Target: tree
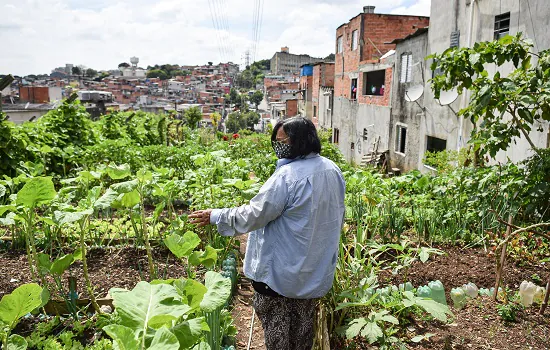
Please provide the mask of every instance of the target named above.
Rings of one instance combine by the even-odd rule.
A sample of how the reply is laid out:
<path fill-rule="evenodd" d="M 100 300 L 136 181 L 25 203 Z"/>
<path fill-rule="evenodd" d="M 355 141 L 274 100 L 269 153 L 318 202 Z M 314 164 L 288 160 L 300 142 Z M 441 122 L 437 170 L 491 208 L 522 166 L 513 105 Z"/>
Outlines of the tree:
<path fill-rule="evenodd" d="M 80 76 L 82 73 L 81 68 L 77 66 L 73 66 L 72 69 L 72 74 L 75 75 Z"/>
<path fill-rule="evenodd" d="M 191 107 L 185 111 L 184 117 L 186 121 L 188 126 L 192 129 L 196 129 L 200 120 L 202 120 L 202 112 L 200 108 L 201 107 Z"/>
<path fill-rule="evenodd" d="M 163 70 L 159 69 L 155 69 L 150 71 L 147 73 L 147 78 L 158 78 L 162 80 L 166 80 L 170 78 L 170 76 Z"/>
<path fill-rule="evenodd" d="M 208 66 L 212 66 L 213 64 L 213 62 L 208 62 Z"/>
<path fill-rule="evenodd" d="M 243 115 L 246 123 L 247 128 L 252 131 L 254 131 L 254 126 L 259 123 L 260 119 L 260 115 L 257 112 L 251 111 Z"/>
<path fill-rule="evenodd" d="M 126 68 L 130 67 L 130 64 L 126 63 L 127 62 L 123 62 L 118 65 L 119 70 L 122 66 L 122 68 Z"/>
<path fill-rule="evenodd" d="M 212 123 L 215 131 L 216 130 L 218 129 L 218 125 L 222 117 L 220 113 L 216 112 L 214 112 L 211 116 Z"/>
<path fill-rule="evenodd" d="M 232 104 L 237 104 L 239 101 L 239 95 L 238 91 L 234 88 L 231 88 L 230 91 L 229 98 L 229 102 Z"/>
<path fill-rule="evenodd" d="M 228 132 L 232 133 L 236 133 L 240 130 L 244 129 L 247 127 L 247 123 L 242 113 L 238 112 L 233 112 L 235 113 L 230 113 L 225 124 Z"/>
<path fill-rule="evenodd" d="M 259 104 L 263 101 L 264 94 L 259 90 L 256 90 L 250 97 L 250 101 L 256 105 L 256 109 L 258 109 Z"/>
<path fill-rule="evenodd" d="M 93 78 L 97 75 L 98 72 L 95 70 L 91 68 L 88 68 L 85 73 L 86 77 Z"/>
<path fill-rule="evenodd" d="M 330 54 L 324 58 L 324 60 L 329 61 L 334 61 L 335 59 L 335 55 L 336 54 L 332 53 Z"/>
<path fill-rule="evenodd" d="M 477 43 L 472 48 L 448 49 L 441 54 L 435 54 L 428 57 L 434 60 L 431 66 L 432 70 L 440 69 L 445 73 L 435 77 L 431 80 L 435 98 L 439 98 L 441 92 L 455 88 L 461 93 L 466 89 L 471 91 L 472 95 L 469 105 L 459 111 L 458 115 L 470 119 L 474 126 L 469 143 L 473 145 L 475 152 L 480 155 L 489 154 L 492 158 L 500 151 L 505 150 L 523 134 L 535 153 L 539 153 L 529 135 L 534 125 L 541 125 L 540 121 L 550 121 L 550 50 L 541 51 L 537 54 L 530 53 L 533 44 L 522 39 L 520 32 L 515 36 L 506 36 L 498 41 Z M 498 70 L 493 76 L 486 70 L 489 65 L 500 67 L 511 62 L 515 68 L 509 75 L 503 76 Z M 531 61 L 539 61 L 536 65 L 532 66 Z"/>

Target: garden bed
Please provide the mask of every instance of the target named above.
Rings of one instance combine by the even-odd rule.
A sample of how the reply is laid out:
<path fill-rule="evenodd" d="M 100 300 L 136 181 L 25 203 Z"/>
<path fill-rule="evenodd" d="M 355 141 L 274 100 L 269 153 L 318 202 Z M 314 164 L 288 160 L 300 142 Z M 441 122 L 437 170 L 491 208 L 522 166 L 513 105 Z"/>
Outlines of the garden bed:
<path fill-rule="evenodd" d="M 521 348 L 546 349 L 550 347 L 550 311 L 544 316 L 539 315 L 534 307 L 516 312 L 517 322 L 506 322 L 499 316 L 496 303 L 485 297 L 471 302 L 462 310 L 453 310 L 455 317 L 452 323 L 445 325 L 438 322 L 427 321 L 418 319 L 408 327 L 412 337 L 417 334 L 434 333 L 432 337 L 412 349 L 516 349 Z M 415 287 L 436 279 L 441 280 L 446 288 L 448 303 L 450 289 L 472 281 L 479 287 L 490 287 L 494 285 L 495 260 L 493 255 L 485 253 L 483 249 L 464 249 L 455 247 L 441 248 L 448 254 L 441 256 L 432 256 L 429 261 L 423 264 L 419 262 L 413 264 L 409 270 L 409 280 Z M 96 292 L 101 297 L 106 296 L 109 289 L 115 287 L 131 289 L 141 280 L 149 280 L 145 250 L 131 247 L 124 248 L 94 248 L 89 251 L 90 276 Z M 28 270 L 27 258 L 25 252 L 1 252 L 0 260 L 0 297 L 11 292 L 18 286 L 24 283 L 32 282 Z M 239 333 L 237 337 L 237 349 L 246 349 L 252 314 L 252 299 L 253 291 L 249 282 L 241 278 L 237 292 L 234 296 L 232 314 Z M 522 280 L 532 280 L 534 273 L 544 279 L 550 275 L 549 264 L 518 266 L 511 260 L 505 269 L 504 285 L 516 292 Z M 185 276 L 185 267 L 166 250 L 157 248 L 154 252 L 155 261 L 159 269 L 160 278 L 177 278 Z M 251 349 L 264 349 L 263 334 L 259 320 L 255 317 Z M 80 262 L 75 262 L 68 271 L 77 278 L 77 285 L 82 297 L 86 297 Z M 388 271 L 384 271 L 379 275 L 381 284 L 402 283 L 401 275 L 394 276 Z M 348 349 L 363 348 L 368 349 L 367 345 L 348 342 Z M 343 344 L 337 348 L 346 348 Z M 244 251 L 244 245 L 240 248 Z"/>

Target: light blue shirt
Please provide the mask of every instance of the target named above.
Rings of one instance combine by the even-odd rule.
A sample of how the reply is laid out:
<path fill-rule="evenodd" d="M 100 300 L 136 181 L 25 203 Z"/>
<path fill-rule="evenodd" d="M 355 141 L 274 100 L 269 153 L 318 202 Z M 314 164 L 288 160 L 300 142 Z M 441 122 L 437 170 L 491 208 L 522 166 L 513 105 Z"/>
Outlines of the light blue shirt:
<path fill-rule="evenodd" d="M 233 236 L 249 232 L 247 247 L 244 263 L 244 272 L 247 277 L 255 281 L 265 283 L 277 293 L 290 298 L 306 299 L 322 297 L 331 289 L 338 255 L 339 239 L 343 222 L 345 205 L 344 204 L 345 182 L 339 168 L 332 161 L 313 153 L 302 159 L 282 159 L 278 161 L 276 171 L 265 183 L 249 204 L 234 208 L 214 209 L 211 214 L 211 223 L 216 224 L 220 235 Z"/>

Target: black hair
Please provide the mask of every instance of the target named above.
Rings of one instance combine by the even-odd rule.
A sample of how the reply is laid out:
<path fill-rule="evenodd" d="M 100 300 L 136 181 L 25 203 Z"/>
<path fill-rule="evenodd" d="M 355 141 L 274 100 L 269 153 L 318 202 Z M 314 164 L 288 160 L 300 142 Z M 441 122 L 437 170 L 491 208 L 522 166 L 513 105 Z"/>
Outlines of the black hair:
<path fill-rule="evenodd" d="M 301 117 L 292 117 L 294 118 L 285 119 L 278 122 L 275 126 L 272 133 L 271 138 L 272 141 L 276 141 L 276 135 L 281 126 L 288 137 L 289 137 L 292 148 L 291 156 L 287 158 L 293 159 L 299 157 L 304 157 L 312 153 L 321 153 L 321 143 L 314 124 L 308 119 Z"/>

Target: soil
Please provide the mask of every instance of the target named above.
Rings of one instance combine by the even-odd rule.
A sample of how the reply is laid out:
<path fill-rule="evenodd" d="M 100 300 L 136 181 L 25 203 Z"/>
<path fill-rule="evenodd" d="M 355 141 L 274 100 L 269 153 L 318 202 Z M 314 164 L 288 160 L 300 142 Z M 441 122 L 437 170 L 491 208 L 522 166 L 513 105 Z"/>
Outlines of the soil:
<path fill-rule="evenodd" d="M 430 333 L 435 334 L 428 341 L 424 341 L 417 345 L 411 344 L 409 348 L 418 350 L 431 349 L 550 349 L 550 310 L 543 316 L 539 315 L 534 307 L 517 311 L 517 322 L 506 322 L 498 315 L 496 303 L 486 297 L 473 300 L 463 310 L 453 310 L 454 316 L 452 323 L 446 325 L 436 322 L 417 319 L 407 327 L 407 339 L 416 335 Z M 494 286 L 495 264 L 495 256 L 486 253 L 481 249 L 463 249 L 455 247 L 439 247 L 448 254 L 441 256 L 432 256 L 427 263 L 415 262 L 408 271 L 408 280 L 416 287 L 438 279 L 445 285 L 449 302 L 448 290 L 471 281 L 479 287 L 489 288 Z M 105 297 L 111 287 L 133 288 L 140 280 L 149 280 L 145 249 L 127 248 L 93 248 L 88 253 L 90 276 L 98 297 Z M 233 302 L 232 314 L 238 331 L 237 340 L 237 349 L 247 349 L 253 312 L 252 303 L 253 290 L 249 281 L 241 277 Z M 12 291 L 18 286 L 32 281 L 30 276 L 25 252 L 0 252 L 0 297 Z M 522 280 L 531 280 L 534 274 L 545 280 L 550 279 L 550 268 L 547 264 L 519 266 L 514 261 L 509 261 L 506 266 L 504 276 L 504 286 L 516 292 Z M 154 248 L 155 263 L 159 266 L 159 278 L 177 278 L 185 276 L 185 267 L 165 249 Z M 261 324 L 255 316 L 250 349 L 265 349 Z M 81 298 L 86 296 L 81 263 L 76 262 L 68 271 L 77 278 Z M 389 271 L 383 271 L 380 276 L 381 285 L 403 283 L 403 272 L 395 276 Z M 369 349 L 367 345 L 357 344 L 347 349 Z M 246 243 L 246 235 L 241 240 L 241 253 L 244 254 Z"/>

